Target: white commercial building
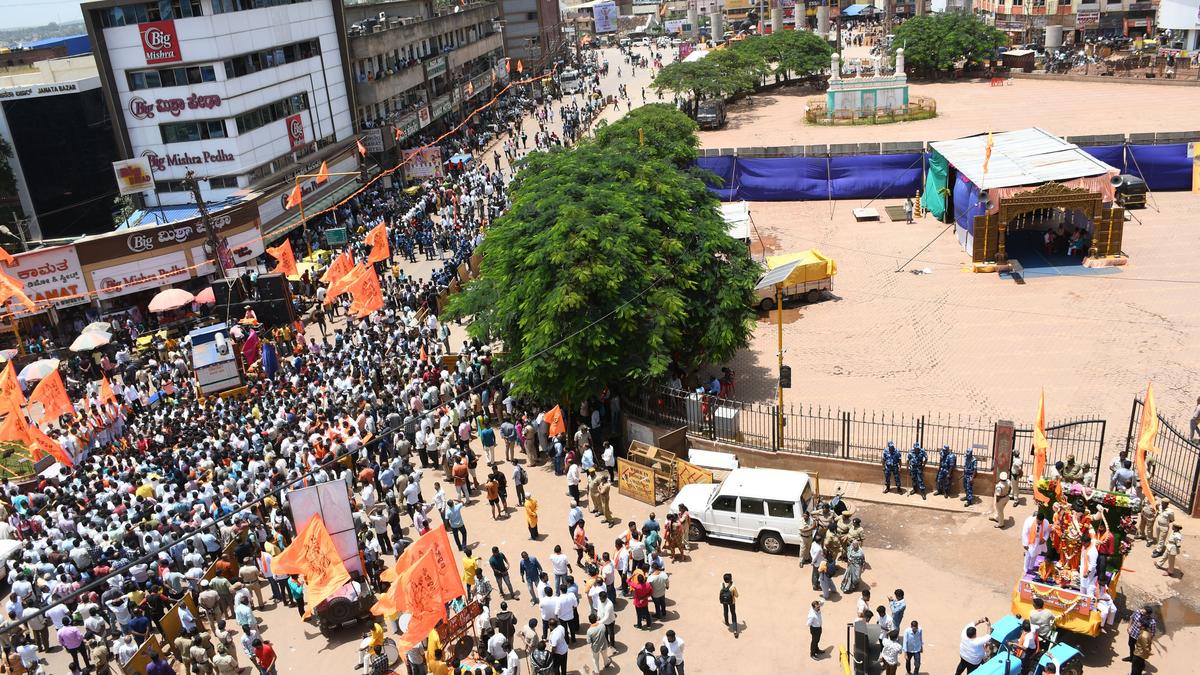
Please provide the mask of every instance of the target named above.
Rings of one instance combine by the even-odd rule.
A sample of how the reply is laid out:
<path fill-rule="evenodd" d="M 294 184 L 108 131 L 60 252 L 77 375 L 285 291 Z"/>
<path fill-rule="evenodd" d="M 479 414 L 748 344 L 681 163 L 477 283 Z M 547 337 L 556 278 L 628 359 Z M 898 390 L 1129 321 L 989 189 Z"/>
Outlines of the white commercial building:
<path fill-rule="evenodd" d="M 254 192 L 274 192 L 320 159 L 341 153 L 347 143 L 353 146 L 354 128 L 347 86 L 348 75 L 341 2 L 334 0 L 166 0 L 150 2 L 104 0 L 82 4 L 114 125 L 119 154 L 149 158 L 160 202 L 167 205 L 193 202 L 182 180 L 190 168 L 200 179 L 204 200 L 217 203 Z"/>

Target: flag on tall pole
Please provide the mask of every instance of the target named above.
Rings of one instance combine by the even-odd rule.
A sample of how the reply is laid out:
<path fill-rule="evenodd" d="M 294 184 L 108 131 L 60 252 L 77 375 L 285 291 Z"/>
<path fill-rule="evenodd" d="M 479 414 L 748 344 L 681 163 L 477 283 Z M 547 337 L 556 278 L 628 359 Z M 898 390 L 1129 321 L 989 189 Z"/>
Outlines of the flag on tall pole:
<path fill-rule="evenodd" d="M 367 149 L 365 145 L 360 140 L 356 140 L 357 149 L 360 155 L 365 157 L 367 154 Z"/>
<path fill-rule="evenodd" d="M 267 248 L 266 253 L 277 260 L 277 264 L 271 272 L 283 274 L 285 276 L 298 276 L 298 270 L 290 239 L 285 239 L 281 245 Z"/>
<path fill-rule="evenodd" d="M 1033 433 L 1033 442 L 1035 455 L 1032 476 L 1035 499 L 1044 502 L 1049 499 L 1036 490 L 1037 483 L 1043 476 L 1047 462 L 1047 454 L 1049 446 L 1048 440 L 1046 435 L 1045 400 L 1043 388 L 1040 396 L 1038 413 Z"/>
<path fill-rule="evenodd" d="M 1147 459 L 1148 453 L 1158 451 L 1153 445 L 1154 440 L 1158 433 L 1160 425 L 1152 388 L 1152 384 L 1148 384 L 1146 395 L 1142 408 L 1139 425 L 1135 455 L 1135 463 L 1141 487 L 1142 497 L 1152 505 L 1156 503 L 1148 480 Z"/>
<path fill-rule="evenodd" d="M 314 182 L 318 185 L 325 183 L 328 179 L 329 175 L 329 171 L 327 161 L 322 161 L 317 175 Z"/>

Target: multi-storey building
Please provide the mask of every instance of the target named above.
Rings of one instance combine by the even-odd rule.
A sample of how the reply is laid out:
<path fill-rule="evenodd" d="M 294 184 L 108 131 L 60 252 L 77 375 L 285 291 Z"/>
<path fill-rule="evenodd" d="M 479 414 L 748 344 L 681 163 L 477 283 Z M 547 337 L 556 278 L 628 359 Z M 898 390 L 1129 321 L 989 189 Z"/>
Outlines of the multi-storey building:
<path fill-rule="evenodd" d="M 387 0 L 346 5 L 351 78 L 356 102 L 356 117 L 362 129 L 381 128 L 385 147 L 392 146 L 398 128 L 401 146 L 433 130 L 443 129 L 483 101 L 495 83 L 502 83 L 506 77 L 502 40 L 498 23 L 498 5 L 493 2 L 477 3 L 438 13 L 432 0 Z"/>
<path fill-rule="evenodd" d="M 562 26 L 562 14 L 559 0 L 499 0 L 500 11 L 504 24 L 504 46 L 506 55 L 511 58 L 523 60 L 538 70 L 551 63 L 566 47 Z"/>
<path fill-rule="evenodd" d="M 345 28 L 340 0 L 100 0 L 82 5 L 114 127 L 119 152 L 125 157 L 146 157 L 153 169 L 157 199 L 164 204 L 184 204 L 194 200 L 183 181 L 189 169 L 201 178 L 201 194 L 206 201 L 220 202 L 254 194 L 273 200 L 275 193 L 289 190 L 292 176 L 328 158 L 331 166 L 354 140 L 352 106 L 348 90 L 349 70 L 344 48 Z M 263 214 L 263 229 L 267 232 L 282 213 L 282 208 Z M 330 191 L 340 180 L 320 186 Z"/>
<path fill-rule="evenodd" d="M 1154 30 L 1157 2 L 1153 0 L 975 0 L 972 5 L 976 11 L 1011 37 L 1014 42 L 1043 44 L 1047 27 L 1061 27 L 1066 42 L 1080 42 L 1087 36 L 1128 36 L 1151 35 Z"/>

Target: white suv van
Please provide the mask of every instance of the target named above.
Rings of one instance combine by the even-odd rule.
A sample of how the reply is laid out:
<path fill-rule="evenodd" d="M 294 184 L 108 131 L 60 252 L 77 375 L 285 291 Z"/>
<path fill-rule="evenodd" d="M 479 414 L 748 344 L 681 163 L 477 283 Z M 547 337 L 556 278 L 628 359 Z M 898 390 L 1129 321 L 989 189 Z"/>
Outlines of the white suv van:
<path fill-rule="evenodd" d="M 798 545 L 802 542 L 799 533 L 803 511 L 813 511 L 817 500 L 808 473 L 774 469 L 741 468 L 733 470 L 720 484 L 693 484 L 682 487 L 671 504 L 671 511 L 677 513 L 680 505 L 686 506 L 691 517 L 690 538 L 695 541 L 707 537 L 756 543 L 764 551 L 774 554 L 782 553 L 786 544 Z"/>

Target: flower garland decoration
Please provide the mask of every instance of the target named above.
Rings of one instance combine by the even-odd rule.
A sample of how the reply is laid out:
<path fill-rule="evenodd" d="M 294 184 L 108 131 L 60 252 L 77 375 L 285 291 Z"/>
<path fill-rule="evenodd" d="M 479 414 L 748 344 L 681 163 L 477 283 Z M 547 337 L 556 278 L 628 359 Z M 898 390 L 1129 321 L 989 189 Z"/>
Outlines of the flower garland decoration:
<path fill-rule="evenodd" d="M 1053 590 L 1041 592 L 1036 588 L 1030 585 L 1030 592 L 1033 597 L 1043 600 L 1043 602 L 1052 602 L 1052 604 L 1060 604 L 1064 605 L 1063 610 L 1064 615 L 1072 613 L 1088 598 L 1082 594 L 1076 594 L 1072 601 L 1066 602 L 1061 596 L 1061 592 L 1057 592 Z"/>

